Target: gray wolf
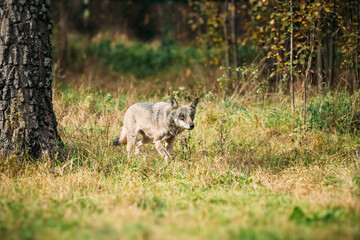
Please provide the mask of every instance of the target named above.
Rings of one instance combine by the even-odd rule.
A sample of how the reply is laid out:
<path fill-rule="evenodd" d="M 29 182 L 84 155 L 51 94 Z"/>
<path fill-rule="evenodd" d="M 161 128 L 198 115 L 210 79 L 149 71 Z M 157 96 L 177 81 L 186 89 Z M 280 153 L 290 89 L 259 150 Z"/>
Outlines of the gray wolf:
<path fill-rule="evenodd" d="M 166 162 L 171 158 L 172 147 L 176 136 L 185 130 L 192 130 L 195 126 L 193 122 L 195 117 L 196 109 L 199 99 L 197 98 L 188 105 L 179 105 L 175 98 L 172 98 L 170 103 L 162 102 L 153 103 L 149 102 L 137 103 L 129 107 L 129 108 L 125 113 L 123 125 L 120 137 L 112 141 L 111 144 L 115 146 L 122 144 L 127 144 L 127 150 L 130 155 L 135 149 L 135 154 L 137 154 L 141 145 L 153 142 L 156 149 Z M 139 133 L 142 137 L 138 139 Z M 165 142 L 165 147 L 164 149 L 163 142 Z"/>

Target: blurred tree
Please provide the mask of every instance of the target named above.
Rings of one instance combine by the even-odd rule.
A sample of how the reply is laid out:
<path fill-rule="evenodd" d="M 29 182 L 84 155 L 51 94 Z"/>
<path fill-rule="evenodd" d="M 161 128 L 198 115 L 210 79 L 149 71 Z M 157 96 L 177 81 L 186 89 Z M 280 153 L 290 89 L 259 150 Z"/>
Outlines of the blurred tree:
<path fill-rule="evenodd" d="M 290 0 L 290 41 L 290 75 L 291 93 L 292 111 L 292 113 L 294 113 L 295 107 L 295 86 L 294 82 L 293 65 L 293 55 L 294 57 L 293 50 L 294 31 L 294 21 L 293 14 L 294 16 L 293 5 L 293 0 Z"/>
<path fill-rule="evenodd" d="M 2 22 L 0 30 L 0 64 L 1 68 L 0 73 L 0 155 L 5 156 L 13 154 L 21 156 L 27 154 L 36 158 L 47 156 L 53 157 L 56 153 L 58 144 L 62 144 L 60 137 L 57 131 L 57 124 L 52 103 L 52 66 L 51 35 L 52 25 L 49 14 L 49 1 L 45 0 L 17 0 L 15 1 L 0 1 L 0 17 Z"/>
<path fill-rule="evenodd" d="M 225 58 L 226 68 L 226 72 L 228 79 L 231 75 L 230 68 L 230 62 L 229 57 L 230 59 L 229 43 L 228 26 L 228 13 L 229 5 L 228 0 L 225 0 L 224 14 L 224 34 L 225 52 Z"/>
<path fill-rule="evenodd" d="M 237 41 L 236 22 L 236 10 L 235 1 L 233 0 L 231 0 L 231 9 L 230 7 L 231 15 L 231 37 L 233 48 L 233 63 L 234 69 L 237 69 L 238 67 L 238 46 Z M 239 77 L 239 73 L 237 70 L 235 73 L 237 78 Z"/>
<path fill-rule="evenodd" d="M 58 53 L 59 53 L 57 62 L 58 70 L 63 71 L 67 66 L 67 59 L 68 61 L 67 52 L 68 41 L 67 37 L 68 33 L 67 15 L 68 15 L 67 11 L 68 3 L 67 5 L 68 0 L 64 0 L 59 4 L 60 22 L 59 20 L 58 35 Z"/>

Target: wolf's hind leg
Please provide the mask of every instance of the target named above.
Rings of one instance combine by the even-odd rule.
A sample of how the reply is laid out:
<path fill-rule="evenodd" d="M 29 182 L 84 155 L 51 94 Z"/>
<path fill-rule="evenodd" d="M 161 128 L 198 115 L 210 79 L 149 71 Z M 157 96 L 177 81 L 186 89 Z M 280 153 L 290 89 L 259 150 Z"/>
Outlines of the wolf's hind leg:
<path fill-rule="evenodd" d="M 144 134 L 141 135 L 144 136 L 140 139 L 136 141 L 135 152 L 135 154 L 138 154 L 140 150 L 140 146 L 143 146 L 141 145 L 146 144 L 152 142 L 152 138 L 150 138 Z"/>
<path fill-rule="evenodd" d="M 127 135 L 127 147 L 128 155 L 131 155 L 133 153 L 135 145 L 136 145 L 136 143 L 138 131 L 133 131 L 135 132 L 129 132 Z"/>
<path fill-rule="evenodd" d="M 126 136 L 127 134 L 125 128 L 123 127 L 120 134 L 120 137 L 117 138 L 113 140 L 110 144 L 110 145 L 114 146 L 118 146 L 122 144 L 126 144 L 127 142 L 127 136 Z"/>

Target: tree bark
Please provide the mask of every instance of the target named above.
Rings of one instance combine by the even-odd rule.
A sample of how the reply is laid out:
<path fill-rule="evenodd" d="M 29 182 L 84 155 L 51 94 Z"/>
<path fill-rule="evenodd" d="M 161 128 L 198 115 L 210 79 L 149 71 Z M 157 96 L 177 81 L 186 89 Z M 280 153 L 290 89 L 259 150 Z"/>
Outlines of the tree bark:
<path fill-rule="evenodd" d="M 294 113 L 295 105 L 295 92 L 294 88 L 295 88 L 294 84 L 293 63 L 293 47 L 294 31 L 293 12 L 293 2 L 294 1 L 290 0 L 290 5 L 291 23 L 291 27 L 290 46 L 290 71 L 291 89 L 291 95 L 292 109 L 292 113 Z"/>
<path fill-rule="evenodd" d="M 358 8 L 359 2 L 355 1 L 352 1 L 352 5 L 350 13 L 351 13 L 350 23 L 350 27 L 351 31 L 355 33 L 353 37 L 353 41 L 355 45 L 356 49 L 354 53 L 353 54 L 353 66 L 352 70 L 353 76 L 353 90 L 354 92 L 358 92 L 359 86 L 358 64 L 358 44 L 357 42 L 358 38 L 357 34 L 359 34 L 358 32 L 359 22 L 357 22 L 358 18 Z"/>
<path fill-rule="evenodd" d="M 335 21 L 335 15 L 334 17 L 332 13 L 331 18 L 331 26 L 332 27 L 328 28 L 327 34 L 329 39 L 328 44 L 328 77 L 327 86 L 329 90 L 332 88 L 334 76 L 334 69 L 335 49 L 334 41 Z M 332 10 L 334 12 L 336 8 L 335 3 L 336 3 L 335 0 L 333 0 L 334 4 L 334 6 Z"/>
<path fill-rule="evenodd" d="M 29 155 L 35 158 L 46 156 L 53 157 L 62 143 L 57 131 L 57 124 L 52 103 L 52 64 L 51 37 L 52 25 L 49 12 L 50 0 L 0 0 L 0 72 L 0 156 L 6 156 L 15 154 L 20 156 Z"/>
<path fill-rule="evenodd" d="M 62 0 L 59 4 L 60 15 L 59 28 L 59 39 L 58 43 L 59 47 L 59 54 L 58 65 L 60 72 L 66 69 L 68 63 L 67 60 L 68 60 L 67 53 L 67 47 L 68 43 L 67 38 L 67 27 L 68 29 L 67 22 L 67 10 L 66 12 L 67 4 L 67 0 Z"/>
<path fill-rule="evenodd" d="M 321 90 L 323 86 L 324 74 L 324 65 L 322 52 L 322 48 L 319 44 L 317 47 L 316 60 L 316 77 L 319 90 L 320 88 Z"/>
<path fill-rule="evenodd" d="M 360 40 L 359 34 L 360 36 L 360 3 L 358 2 L 357 4 L 355 3 L 357 7 L 356 6 L 357 18 L 357 35 L 356 35 L 358 39 L 357 42 L 357 49 L 356 60 L 357 70 L 356 68 L 358 83 L 358 87 L 357 91 L 360 92 L 360 58 L 359 60 L 360 53 L 359 38 Z"/>
<path fill-rule="evenodd" d="M 359 38 L 360 32 L 360 5 L 359 1 L 358 3 L 355 2 L 356 7 L 357 19 L 357 35 L 356 33 L 357 38 L 356 43 L 357 41 L 357 53 L 355 54 L 356 58 L 355 62 L 356 64 L 356 68 L 357 80 L 357 87 L 356 91 L 359 92 L 360 92 L 360 58 L 359 60 L 360 52 L 359 42 L 360 36 Z"/>
<path fill-rule="evenodd" d="M 236 70 L 238 67 L 238 47 L 237 42 L 236 23 L 236 9 L 234 0 L 231 0 L 231 29 L 232 35 L 231 35 L 233 47 L 233 54 L 234 70 Z M 239 77 L 239 72 L 237 71 L 235 71 L 236 72 L 236 76 L 237 82 Z"/>
<path fill-rule="evenodd" d="M 303 125 L 306 125 L 306 116 L 307 98 L 307 90 L 310 74 L 312 62 L 312 56 L 314 49 L 314 34 L 311 29 L 310 37 L 310 41 L 309 46 L 310 44 L 310 52 L 308 60 L 308 66 L 306 72 L 304 83 L 304 94 L 303 119 Z"/>
<path fill-rule="evenodd" d="M 224 35 L 225 49 L 225 53 L 226 69 L 226 73 L 228 78 L 229 78 L 231 74 L 230 71 L 229 49 L 228 29 L 228 9 L 229 3 L 228 5 L 228 0 L 225 0 L 224 17 Z"/>

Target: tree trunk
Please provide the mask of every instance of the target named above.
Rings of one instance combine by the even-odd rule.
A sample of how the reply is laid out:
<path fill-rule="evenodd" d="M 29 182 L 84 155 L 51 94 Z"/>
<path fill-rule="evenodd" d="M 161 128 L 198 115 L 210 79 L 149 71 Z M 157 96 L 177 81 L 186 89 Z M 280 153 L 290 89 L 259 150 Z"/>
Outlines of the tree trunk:
<path fill-rule="evenodd" d="M 67 37 L 67 27 L 68 29 L 67 22 L 67 10 L 66 12 L 67 4 L 67 0 L 64 0 L 59 3 L 60 16 L 59 27 L 59 39 L 58 43 L 59 47 L 58 58 L 59 56 L 58 63 L 59 71 L 61 72 L 66 69 L 67 65 L 67 59 L 68 61 L 67 54 L 67 44 L 68 46 Z"/>
<path fill-rule="evenodd" d="M 353 67 L 352 71 L 353 75 L 353 90 L 354 92 L 358 92 L 359 86 L 358 64 L 358 42 L 357 44 L 358 38 L 358 28 L 360 23 L 358 21 L 357 23 L 358 13 L 358 8 L 359 2 L 355 1 L 352 1 L 350 25 L 351 32 L 355 33 L 353 37 L 353 41 L 356 47 L 356 49 L 353 54 Z M 354 10 L 354 14 L 353 12 Z"/>
<path fill-rule="evenodd" d="M 357 38 L 356 43 L 357 41 L 357 53 L 355 54 L 356 58 L 356 63 L 355 61 L 356 65 L 357 82 L 357 87 L 356 91 L 359 92 L 360 92 L 360 58 L 359 60 L 360 52 L 360 48 L 359 44 L 360 36 L 359 38 L 360 32 L 360 5 L 359 1 L 357 4 L 355 1 L 357 16 L 357 35 L 356 33 Z"/>
<path fill-rule="evenodd" d="M 331 18 L 331 26 L 332 27 L 328 28 L 327 34 L 329 39 L 328 44 L 328 77 L 327 86 L 329 90 L 330 90 L 333 84 L 334 74 L 334 67 L 335 49 L 334 42 L 335 22 L 335 15 L 334 17 L 332 13 Z M 334 12 L 336 7 L 337 6 L 334 6 L 332 10 Z M 334 3 L 335 4 L 335 0 Z"/>
<path fill-rule="evenodd" d="M 234 69 L 235 71 L 238 67 L 238 47 L 237 43 L 236 24 L 236 9 L 235 5 L 234 0 L 232 0 L 231 3 L 231 29 L 232 35 L 231 35 L 233 47 L 233 55 Z M 239 77 L 239 72 L 237 71 L 236 70 L 236 74 L 237 82 Z"/>
<path fill-rule="evenodd" d="M 356 35 L 358 39 L 357 42 L 357 51 L 356 58 L 357 70 L 356 68 L 357 73 L 358 83 L 358 87 L 357 91 L 360 92 L 360 58 L 359 60 L 360 52 L 360 48 L 359 44 L 360 36 L 359 38 L 360 32 L 360 3 L 358 3 L 357 5 L 356 3 L 357 19 L 357 33 Z"/>
<path fill-rule="evenodd" d="M 12 154 L 21 155 L 29 155 L 36 158 L 47 156 L 53 157 L 62 143 L 57 131 L 57 124 L 52 103 L 52 68 L 51 35 L 52 25 L 49 14 L 50 0 L 22 0 L 4 1 L 0 0 L 0 17 L 1 21 L 0 30 L 0 144 L 0 155 L 5 156 Z"/>
<path fill-rule="evenodd" d="M 291 91 L 292 109 L 292 113 L 294 112 L 295 106 L 295 97 L 294 84 L 293 67 L 293 46 L 294 32 L 293 15 L 293 4 L 292 0 L 290 0 L 290 5 L 291 23 L 291 28 L 290 45 L 290 73 L 291 87 Z"/>
<path fill-rule="evenodd" d="M 307 90 L 310 74 L 312 62 L 312 56 L 314 49 L 313 42 L 314 44 L 314 34 L 311 29 L 310 38 L 310 44 L 309 42 L 310 48 L 310 52 L 308 60 L 308 66 L 306 72 L 304 83 L 304 94 L 303 119 L 303 125 L 307 124 L 306 123 L 306 116 L 307 98 Z"/>
<path fill-rule="evenodd" d="M 324 65 L 323 61 L 322 48 L 319 44 L 317 47 L 316 60 L 316 77 L 319 90 L 320 89 L 322 89 L 323 85 L 324 76 L 323 71 L 324 73 Z"/>
<path fill-rule="evenodd" d="M 230 76 L 230 70 L 229 49 L 228 29 L 228 0 L 225 1 L 224 18 L 224 34 L 225 50 L 225 54 L 226 68 L 226 72 L 228 79 Z"/>

